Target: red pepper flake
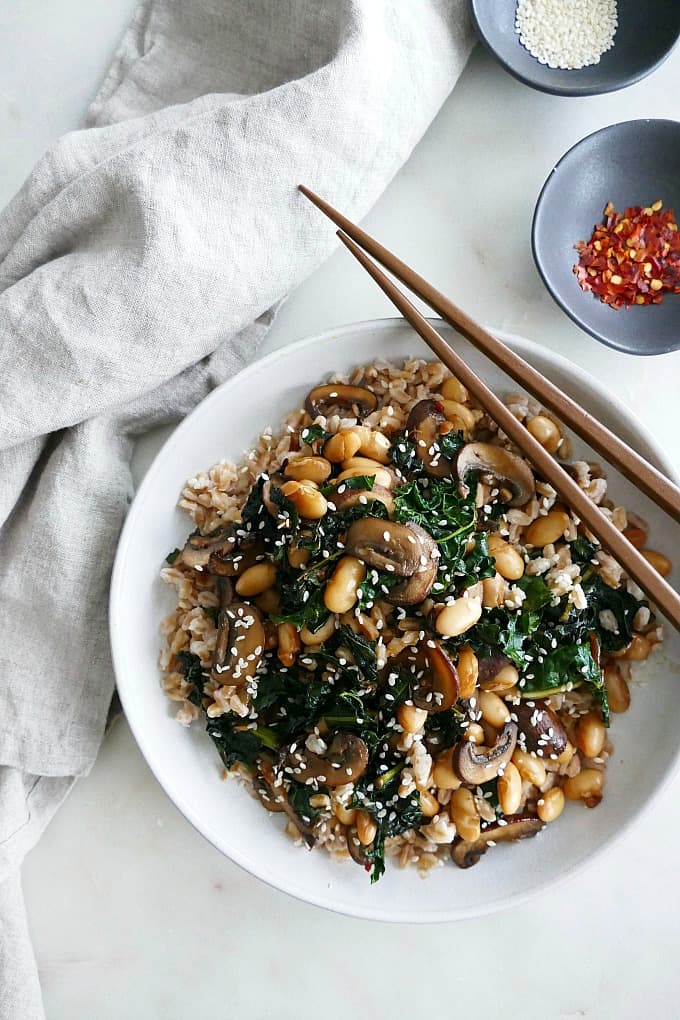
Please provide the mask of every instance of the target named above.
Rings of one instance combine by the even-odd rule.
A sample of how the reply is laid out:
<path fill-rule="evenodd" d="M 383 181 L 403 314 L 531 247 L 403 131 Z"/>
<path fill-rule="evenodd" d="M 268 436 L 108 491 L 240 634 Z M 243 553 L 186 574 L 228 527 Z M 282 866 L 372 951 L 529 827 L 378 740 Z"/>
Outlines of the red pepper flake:
<path fill-rule="evenodd" d="M 626 208 L 625 214 L 615 212 L 613 204 L 608 202 L 604 211 L 604 223 L 596 225 L 589 242 L 580 241 L 574 246 L 581 257 L 573 269 L 582 290 L 593 292 L 604 303 L 616 309 L 633 305 L 661 304 L 665 293 L 680 294 L 680 234 L 673 209 L 662 211 L 663 204 L 660 200 L 648 207 L 637 206 Z"/>

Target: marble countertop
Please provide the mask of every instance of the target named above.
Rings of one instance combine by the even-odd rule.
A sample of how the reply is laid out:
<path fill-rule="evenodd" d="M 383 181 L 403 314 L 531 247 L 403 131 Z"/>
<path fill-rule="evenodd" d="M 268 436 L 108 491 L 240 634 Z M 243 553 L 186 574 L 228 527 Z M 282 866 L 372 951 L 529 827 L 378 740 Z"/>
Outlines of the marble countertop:
<path fill-rule="evenodd" d="M 239 1016 L 293 1020 L 323 1014 L 328 1020 L 355 1015 L 383 1017 L 424 1010 L 431 1016 L 474 1015 L 493 1020 L 510 1015 L 529 1020 L 622 1019 L 676 1014 L 674 960 L 679 948 L 680 888 L 649 829 L 653 818 L 663 818 L 664 846 L 680 836 L 680 817 L 673 811 L 680 793 L 678 775 L 644 819 L 582 874 L 536 900 L 498 915 L 455 925 L 397 927 L 337 917 L 287 898 L 240 871 L 199 836 L 169 802 L 142 759 L 123 718 L 111 730 L 91 775 L 77 786 L 25 864 L 25 891 L 49 1020 L 177 1020 Z M 528 243 L 535 196 L 554 163 L 575 141 L 603 125 L 638 116 L 677 117 L 680 50 L 651 78 L 621 93 L 586 99 L 559 99 L 533 92 L 508 76 L 478 48 L 451 97 L 413 155 L 366 220 L 366 227 L 482 320 L 556 349 L 601 380 L 653 431 L 680 470 L 679 354 L 636 360 L 601 347 L 569 321 L 547 295 L 534 269 Z M 82 0 L 60 0 L 58 11 L 39 0 L 27 0 L 0 10 L 0 132 L 5 142 L 0 172 L 0 205 L 10 198 L 44 147 L 57 135 L 78 125 L 132 9 L 132 0 L 95 5 Z M 266 342 L 265 351 L 345 322 L 391 314 L 391 307 L 345 253 L 337 252 L 287 300 Z M 138 474 L 159 444 L 156 436 L 138 456 Z"/>

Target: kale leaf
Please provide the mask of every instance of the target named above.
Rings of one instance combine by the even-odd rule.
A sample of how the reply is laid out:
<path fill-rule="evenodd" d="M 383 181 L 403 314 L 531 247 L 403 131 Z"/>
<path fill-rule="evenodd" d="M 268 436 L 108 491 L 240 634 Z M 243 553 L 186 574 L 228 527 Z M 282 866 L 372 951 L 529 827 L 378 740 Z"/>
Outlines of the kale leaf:
<path fill-rule="evenodd" d="M 422 475 L 425 469 L 422 460 L 418 457 L 415 444 L 404 433 L 399 435 L 394 439 L 389 452 L 390 459 L 392 463 L 402 475 L 406 476 L 411 475 Z"/>
<path fill-rule="evenodd" d="M 474 486 L 467 497 L 460 496 L 453 478 L 436 479 L 427 478 L 413 480 L 395 491 L 395 517 L 400 523 L 414 522 L 428 532 L 437 543 L 440 553 L 439 573 L 433 591 L 440 595 L 456 587 L 493 575 L 494 571 L 493 561 L 489 554 L 484 533 L 474 534 L 477 521 L 477 513 Z M 468 542 L 474 535 L 475 545 L 471 552 L 467 551 Z"/>
<path fill-rule="evenodd" d="M 352 805 L 364 810 L 373 817 L 377 824 L 377 831 L 372 845 L 364 851 L 366 857 L 371 864 L 371 883 L 376 883 L 385 872 L 385 839 L 398 836 L 421 825 L 424 819 L 420 805 L 420 798 L 417 790 L 404 798 L 399 796 L 400 774 L 406 763 L 401 757 L 396 764 L 380 774 L 386 775 L 391 774 L 392 778 L 378 787 L 376 782 L 377 776 L 375 769 L 371 768 L 356 785 Z M 380 759 L 382 754 L 386 758 L 390 754 L 389 745 L 386 741 L 382 746 L 377 756 L 383 770 L 388 761 Z"/>
<path fill-rule="evenodd" d="M 208 720 L 206 730 L 216 746 L 224 765 L 228 769 L 238 762 L 250 767 L 254 767 L 260 754 L 262 743 L 253 729 L 243 729 L 243 721 L 235 718 L 230 714 L 226 714 L 218 718 Z"/>
<path fill-rule="evenodd" d="M 189 693 L 188 700 L 200 708 L 202 700 L 204 684 L 205 680 L 201 663 L 200 658 L 193 653 L 184 650 L 177 653 L 177 657 L 179 661 L 182 673 L 186 682 L 194 685 L 194 690 Z"/>
<path fill-rule="evenodd" d="M 174 563 L 181 554 L 181 549 L 175 547 L 165 558 L 166 563 L 170 565 L 174 564 Z"/>

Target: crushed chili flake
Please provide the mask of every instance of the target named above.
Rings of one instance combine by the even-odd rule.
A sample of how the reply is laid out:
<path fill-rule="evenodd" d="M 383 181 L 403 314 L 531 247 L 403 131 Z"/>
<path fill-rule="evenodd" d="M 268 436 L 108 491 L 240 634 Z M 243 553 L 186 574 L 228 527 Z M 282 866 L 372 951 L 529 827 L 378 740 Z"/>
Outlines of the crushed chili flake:
<path fill-rule="evenodd" d="M 616 212 L 612 203 L 607 203 L 604 212 L 604 223 L 596 225 L 589 242 L 581 241 L 574 245 L 580 257 L 573 270 L 582 289 L 593 292 L 604 303 L 616 309 L 633 305 L 660 304 L 665 293 L 680 294 L 680 234 L 673 209 L 662 210 L 663 204 L 660 200 L 648 207 L 636 206 L 626 208 L 625 214 Z"/>

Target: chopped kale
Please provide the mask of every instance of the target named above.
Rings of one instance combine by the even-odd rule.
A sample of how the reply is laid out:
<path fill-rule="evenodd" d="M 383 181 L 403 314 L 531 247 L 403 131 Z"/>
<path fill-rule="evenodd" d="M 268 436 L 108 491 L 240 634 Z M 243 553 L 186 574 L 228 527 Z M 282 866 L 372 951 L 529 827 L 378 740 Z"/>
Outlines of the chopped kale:
<path fill-rule="evenodd" d="M 332 497 L 340 488 L 368 491 L 372 490 L 375 484 L 375 476 L 371 475 L 361 475 L 347 478 L 340 482 L 336 480 L 321 489 L 323 495 Z"/>
<path fill-rule="evenodd" d="M 371 568 L 368 572 L 358 591 L 357 607 L 362 611 L 370 609 L 377 600 L 384 598 L 394 587 L 403 582 L 403 578 L 393 574 Z"/>
<path fill-rule="evenodd" d="M 464 731 L 461 722 L 465 717 L 463 712 L 455 706 L 444 711 L 429 714 L 425 723 L 425 735 L 435 742 L 438 749 L 442 750 L 452 747 L 460 738 Z"/>
<path fill-rule="evenodd" d="M 317 820 L 323 809 L 310 805 L 310 798 L 319 792 L 325 792 L 325 788 L 316 789 L 299 782 L 292 782 L 288 790 L 288 799 L 296 814 L 308 825 L 312 826 Z"/>
<path fill-rule="evenodd" d="M 356 785 L 352 804 L 364 810 L 373 817 L 377 824 L 377 832 L 372 845 L 364 851 L 372 866 L 371 883 L 376 883 L 385 872 L 385 840 L 402 834 L 421 825 L 424 819 L 420 805 L 419 793 L 415 791 L 407 797 L 399 797 L 400 774 L 406 764 L 402 757 L 396 763 L 387 756 L 395 757 L 387 741 L 380 748 L 377 757 L 380 762 L 380 772 L 371 767 Z M 391 775 L 389 781 L 378 786 L 376 781 L 382 776 Z"/>
<path fill-rule="evenodd" d="M 177 653 L 177 656 L 185 681 L 193 685 L 194 690 L 189 693 L 188 700 L 200 708 L 203 695 L 204 681 L 205 680 L 200 659 L 197 655 L 183 650 Z"/>
<path fill-rule="evenodd" d="M 442 455 L 449 460 L 454 460 L 458 452 L 465 444 L 465 440 L 462 432 L 454 430 L 439 437 L 437 442 Z"/>
<path fill-rule="evenodd" d="M 226 769 L 230 768 L 238 762 L 254 768 L 261 750 L 262 744 L 255 731 L 251 729 L 244 729 L 242 721 L 229 714 L 217 718 L 208 720 L 206 729 L 209 735 L 215 744 Z"/>
<path fill-rule="evenodd" d="M 172 565 L 177 559 L 181 553 L 181 549 L 176 548 L 168 554 L 165 559 L 167 564 Z"/>
<path fill-rule="evenodd" d="M 331 433 L 326 432 L 318 423 L 313 425 L 304 427 L 300 433 L 300 437 L 303 442 L 311 446 L 317 453 L 321 448 L 326 440 L 330 437 Z"/>
<path fill-rule="evenodd" d="M 493 561 L 489 554 L 484 533 L 475 534 L 477 515 L 474 486 L 466 498 L 460 495 L 452 478 L 441 479 L 425 478 L 415 480 L 395 490 L 395 517 L 401 523 L 414 522 L 428 532 L 437 543 L 440 551 L 440 561 L 438 577 L 432 592 L 439 595 L 494 574 Z M 473 549 L 468 552 L 468 543 L 473 537 L 475 541 Z"/>
<path fill-rule="evenodd" d="M 417 455 L 415 444 L 404 433 L 397 436 L 392 443 L 389 454 L 391 462 L 404 476 L 415 475 L 422 475 L 424 472 L 424 466 L 422 461 Z"/>
<path fill-rule="evenodd" d="M 341 626 L 333 636 L 333 644 L 335 649 L 344 645 L 348 648 L 351 653 L 358 672 L 361 679 L 369 684 L 376 682 L 378 671 L 375 643 L 361 635 L 356 633 L 348 626 Z"/>

